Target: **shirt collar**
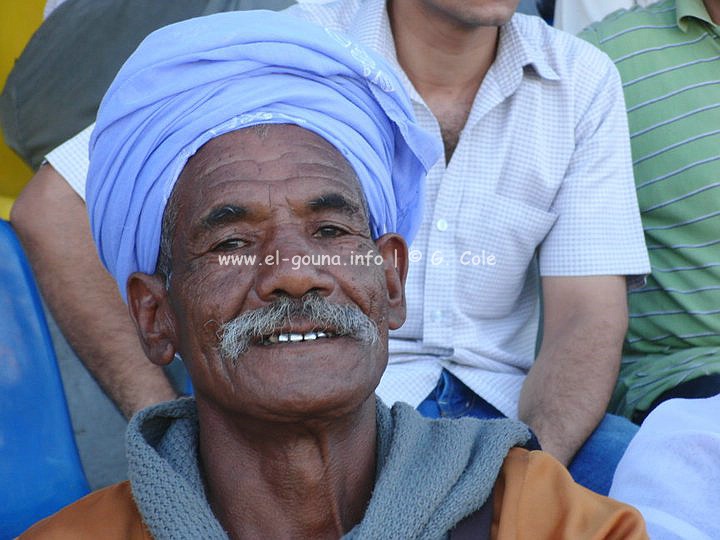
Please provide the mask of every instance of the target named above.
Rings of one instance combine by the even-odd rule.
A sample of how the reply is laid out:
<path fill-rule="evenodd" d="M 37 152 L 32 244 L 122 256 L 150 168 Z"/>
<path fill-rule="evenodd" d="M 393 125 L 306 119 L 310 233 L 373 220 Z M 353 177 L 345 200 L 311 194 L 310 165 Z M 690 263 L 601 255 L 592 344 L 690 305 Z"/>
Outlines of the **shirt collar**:
<path fill-rule="evenodd" d="M 500 39 L 496 58 L 492 68 L 497 74 L 504 74 L 499 77 L 498 83 L 506 96 L 512 94 L 520 84 L 525 67 L 531 67 L 539 77 L 549 80 L 559 80 L 560 77 L 547 61 L 546 56 L 539 44 L 534 41 L 528 31 L 527 16 L 516 14 L 511 20 L 500 29 Z"/>
<path fill-rule="evenodd" d="M 687 32 L 690 19 L 694 18 L 707 23 L 714 27 L 718 26 L 711 19 L 704 4 L 703 0 L 676 0 L 676 18 L 678 27 L 684 32 Z"/>
<path fill-rule="evenodd" d="M 541 47 L 524 34 L 522 25 L 524 15 L 515 15 L 508 23 L 501 28 L 500 41 L 494 65 L 495 71 L 509 75 L 500 78 L 499 85 L 505 95 L 511 95 L 521 83 L 524 67 L 529 66 L 541 77 L 549 80 L 560 80 L 559 76 L 547 61 Z M 409 90 L 412 99 L 419 102 L 423 101 L 402 69 L 398 62 L 385 0 L 367 0 L 361 3 L 348 32 L 360 42 L 382 54 L 400 73 L 401 79 Z"/>

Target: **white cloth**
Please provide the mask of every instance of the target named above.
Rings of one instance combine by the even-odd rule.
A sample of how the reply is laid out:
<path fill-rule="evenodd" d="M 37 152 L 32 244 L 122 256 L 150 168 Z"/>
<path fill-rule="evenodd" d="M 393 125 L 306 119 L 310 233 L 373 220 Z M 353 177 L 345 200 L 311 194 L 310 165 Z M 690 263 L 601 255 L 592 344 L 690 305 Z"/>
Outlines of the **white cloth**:
<path fill-rule="evenodd" d="M 428 175 L 425 216 L 411 253 L 411 267 L 407 285 L 408 317 L 405 325 L 390 338 L 390 363 L 377 392 L 386 403 L 405 401 L 416 407 L 435 386 L 443 366 L 506 415 L 515 419 L 521 386 L 534 358 L 539 309 L 538 272 L 543 276 L 645 275 L 649 268 L 633 182 L 624 100 L 616 68 L 604 54 L 577 38 L 550 28 L 540 18 L 517 14 L 502 30 L 497 58 L 485 79 L 448 168 L 441 159 Z M 380 52 L 399 69 L 384 0 L 343 0 L 322 5 L 297 4 L 288 11 L 350 34 L 361 43 Z M 441 138 L 439 124 L 405 75 L 401 78 L 408 87 L 420 125 Z M 74 186 L 79 186 L 81 178 L 67 179 Z M 47 158 L 56 167 L 57 155 Z"/>
<path fill-rule="evenodd" d="M 658 0 L 556 0 L 553 25 L 557 28 L 572 34 L 577 34 L 587 26 L 594 22 L 602 20 L 605 16 L 619 9 L 629 9 L 636 5 L 643 6 L 648 5 Z"/>
<path fill-rule="evenodd" d="M 649 535 L 654 540 L 715 540 L 720 538 L 720 395 L 705 399 L 673 399 L 661 404 L 647 418 L 630 444 L 616 470 L 609 496 L 632 505 L 639 509 L 645 518 Z"/>

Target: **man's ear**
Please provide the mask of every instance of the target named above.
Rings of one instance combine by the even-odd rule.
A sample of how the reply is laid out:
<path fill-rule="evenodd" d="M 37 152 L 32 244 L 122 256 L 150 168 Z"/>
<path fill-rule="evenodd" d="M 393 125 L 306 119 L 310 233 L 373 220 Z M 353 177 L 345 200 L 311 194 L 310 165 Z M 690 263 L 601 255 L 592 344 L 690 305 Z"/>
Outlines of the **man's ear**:
<path fill-rule="evenodd" d="M 384 261 L 384 274 L 387 288 L 388 300 L 388 325 L 390 329 L 397 329 L 405 322 L 406 314 L 405 285 L 408 268 L 408 250 L 406 242 L 399 234 L 390 233 L 382 236 L 376 240 L 376 245 Z"/>
<path fill-rule="evenodd" d="M 163 278 L 157 275 L 152 275 L 136 272 L 128 278 L 127 289 L 128 304 L 130 315 L 135 325 L 146 356 L 154 363 L 158 365 L 168 365 L 173 359 L 176 352 L 176 339 L 174 318 L 170 308 Z"/>

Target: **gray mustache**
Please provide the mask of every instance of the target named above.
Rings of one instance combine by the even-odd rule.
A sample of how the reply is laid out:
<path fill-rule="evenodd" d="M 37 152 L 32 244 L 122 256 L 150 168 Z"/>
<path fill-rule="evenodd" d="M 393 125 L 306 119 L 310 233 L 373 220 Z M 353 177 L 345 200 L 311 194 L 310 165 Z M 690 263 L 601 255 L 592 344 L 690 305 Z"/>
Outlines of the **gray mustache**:
<path fill-rule="evenodd" d="M 222 324 L 218 331 L 219 343 L 219 352 L 224 360 L 233 361 L 248 350 L 251 343 L 269 335 L 275 334 L 291 323 L 293 319 L 300 319 L 311 324 L 318 330 L 329 329 L 337 335 L 347 336 L 368 344 L 372 344 L 379 340 L 379 334 L 376 324 L 357 307 L 349 304 L 332 304 L 323 297 L 313 294 L 298 300 L 287 297 L 282 297 L 270 305 L 244 313 L 232 320 Z"/>

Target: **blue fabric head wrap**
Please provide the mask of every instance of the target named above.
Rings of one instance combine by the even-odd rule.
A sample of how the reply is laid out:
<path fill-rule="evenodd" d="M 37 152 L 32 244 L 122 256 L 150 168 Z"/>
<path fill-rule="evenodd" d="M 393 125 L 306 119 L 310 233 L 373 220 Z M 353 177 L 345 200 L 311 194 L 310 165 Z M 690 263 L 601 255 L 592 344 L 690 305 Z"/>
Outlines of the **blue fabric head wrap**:
<path fill-rule="evenodd" d="M 369 207 L 373 238 L 396 231 L 410 242 L 420 226 L 425 174 L 440 156 L 439 144 L 416 125 L 409 98 L 390 66 L 378 55 L 362 48 L 343 35 L 282 14 L 266 11 L 224 13 L 185 21 L 161 29 L 149 35 L 122 67 L 102 102 L 90 146 L 90 164 L 87 187 L 87 203 L 91 229 L 102 260 L 118 284 L 124 298 L 127 279 L 133 271 L 154 273 L 158 256 L 162 216 L 170 194 L 187 160 L 207 141 L 222 134 L 258 124 L 295 124 L 321 135 L 344 155 L 357 174 Z"/>

